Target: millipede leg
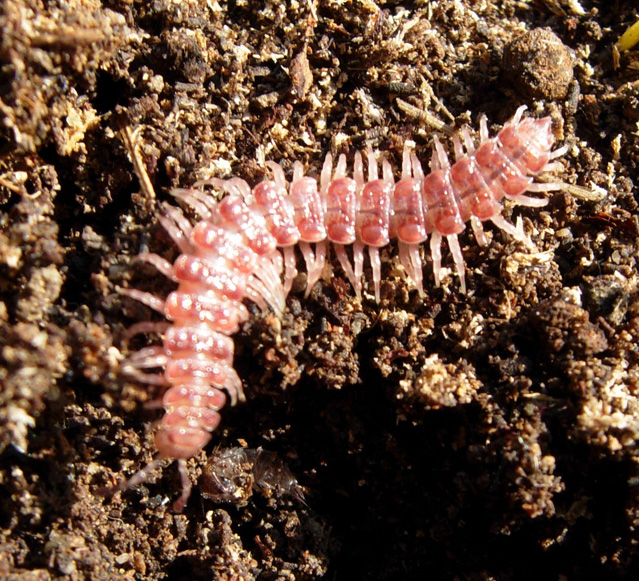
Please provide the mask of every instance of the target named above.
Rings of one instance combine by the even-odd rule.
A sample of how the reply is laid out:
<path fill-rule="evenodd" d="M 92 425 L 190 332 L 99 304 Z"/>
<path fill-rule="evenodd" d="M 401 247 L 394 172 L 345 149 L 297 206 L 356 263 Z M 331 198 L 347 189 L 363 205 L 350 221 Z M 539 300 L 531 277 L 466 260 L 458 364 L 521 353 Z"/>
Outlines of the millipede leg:
<path fill-rule="evenodd" d="M 176 512 L 181 512 L 188 501 L 191 494 L 192 486 L 186 465 L 186 461 L 183 459 L 178 459 L 177 463 L 182 485 L 182 492 L 180 497 L 173 503 L 173 510 Z"/>
<path fill-rule="evenodd" d="M 447 236 L 447 240 L 456 268 L 460 281 L 461 293 L 466 294 L 465 271 L 465 265 L 462 252 L 457 234 Z"/>
<path fill-rule="evenodd" d="M 441 282 L 441 244 L 442 238 L 440 234 L 436 231 L 434 231 L 431 236 L 430 243 L 431 256 L 433 261 L 433 273 L 435 280 L 436 286 L 439 287 Z"/>

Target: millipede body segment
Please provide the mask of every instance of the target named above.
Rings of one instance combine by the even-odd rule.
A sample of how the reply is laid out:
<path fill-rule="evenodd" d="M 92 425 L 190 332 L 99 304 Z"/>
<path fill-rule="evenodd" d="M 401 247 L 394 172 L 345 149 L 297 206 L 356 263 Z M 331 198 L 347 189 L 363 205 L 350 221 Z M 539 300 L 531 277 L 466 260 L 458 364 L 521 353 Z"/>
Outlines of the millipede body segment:
<path fill-rule="evenodd" d="M 341 154 L 335 163 L 328 153 L 318 180 L 305 174 L 301 163 L 295 161 L 290 182 L 279 164 L 267 162 L 273 176 L 251 188 L 244 179 L 212 179 L 172 193 L 202 217 L 195 226 L 175 206 L 167 206 L 159 219 L 182 253 L 173 264 L 156 254 L 143 254 L 139 257 L 179 284 L 165 299 L 135 289 L 118 290 L 163 314 L 168 322 L 138 322 L 128 334 L 157 332 L 163 335 L 163 344 L 142 349 L 129 357 L 122 370 L 138 381 L 166 387 L 159 404 L 166 410 L 154 436 L 159 458 L 131 478 L 125 488 L 142 482 L 162 458 L 177 458 L 184 492 L 174 506 L 180 511 L 189 497 L 191 486 L 184 462 L 207 444 L 220 421 L 219 411 L 230 397 L 231 404 L 244 400 L 243 385 L 233 367 L 233 335 L 249 317 L 244 298 L 280 314 L 297 273 L 295 247 L 299 247 L 307 269 L 307 295 L 323 273 L 330 241 L 337 258 L 356 293 L 361 298 L 365 247 L 370 261 L 375 299 L 380 300 L 381 264 L 379 249 L 397 239 L 400 262 L 419 293 L 424 295 L 420 246 L 428 240 L 436 286 L 442 281 L 441 247 L 444 237 L 450 249 L 463 293 L 465 289 L 464 262 L 458 236 L 469 221 L 479 244 L 486 244 L 482 223 L 488 221 L 531 247 L 520 220 L 515 226 L 501 216 L 503 197 L 525 206 L 544 206 L 548 200 L 527 196 L 524 192 L 544 192 L 562 188 L 561 184 L 533 182 L 536 174 L 553 168 L 552 160 L 566 152 L 566 146 L 554 150 L 550 118 L 523 118 L 523 106 L 495 137 L 489 137 L 486 120 L 481 118 L 479 145 L 475 144 L 467 128 L 452 139 L 455 159 L 452 164 L 437 137 L 428 173 L 408 147 L 404 148 L 400 179 L 396 180 L 390 163 L 385 159 L 379 162 L 372 150 L 355 154 L 352 170 L 347 167 L 346 156 Z M 220 201 L 205 188 L 221 188 L 227 195 Z M 164 368 L 162 373 L 149 373 L 149 369 Z M 346 250 L 352 248 L 352 261 Z"/>

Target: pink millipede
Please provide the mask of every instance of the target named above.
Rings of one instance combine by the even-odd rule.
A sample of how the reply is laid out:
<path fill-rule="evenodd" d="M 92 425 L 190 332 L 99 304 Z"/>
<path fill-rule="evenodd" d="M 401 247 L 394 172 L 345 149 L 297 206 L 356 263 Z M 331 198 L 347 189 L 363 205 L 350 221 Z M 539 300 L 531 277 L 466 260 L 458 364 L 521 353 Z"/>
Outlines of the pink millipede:
<path fill-rule="evenodd" d="M 552 160 L 566 153 L 567 146 L 554 150 L 550 118 L 523 118 L 523 106 L 495 137 L 490 138 L 485 117 L 480 120 L 480 143 L 476 146 L 467 128 L 452 138 L 455 160 L 452 166 L 442 145 L 435 136 L 430 172 L 425 173 L 421 163 L 408 147 L 404 147 L 400 180 L 395 181 L 390 163 L 384 158 L 380 164 L 371 150 L 355 154 L 351 176 L 343 153 L 334 165 L 331 154 L 327 155 L 318 181 L 305 175 L 301 163 L 295 161 L 290 183 L 279 164 L 267 162 L 274 177 L 252 187 L 240 178 L 207 180 L 191 188 L 172 192 L 203 219 L 193 226 L 177 207 L 168 206 L 159 220 L 182 253 L 173 264 L 153 253 L 138 256 L 178 283 L 178 288 L 165 299 L 132 288 L 118 291 L 162 313 L 169 322 L 143 322 L 133 326 L 127 334 L 157 332 L 164 335 L 163 345 L 147 347 L 128 357 L 122 371 L 138 381 L 167 387 L 158 403 L 166 411 L 154 436 L 159 458 L 131 478 L 123 487 L 134 486 L 145 479 L 163 457 L 177 459 L 184 489 L 173 507 L 181 511 L 192 489 L 184 462 L 208 444 L 228 394 L 232 404 L 244 399 L 242 383 L 233 367 L 233 342 L 230 338 L 249 317 L 243 298 L 281 314 L 297 273 L 295 247 L 299 247 L 307 268 L 307 295 L 318 280 L 324 268 L 330 241 L 340 265 L 361 298 L 365 246 L 368 250 L 376 302 L 380 300 L 381 264 L 379 250 L 396 238 L 399 248 L 399 261 L 423 297 L 421 244 L 429 240 L 436 286 L 442 281 L 441 244 L 446 237 L 463 293 L 466 289 L 464 262 L 458 237 L 469 220 L 479 245 L 486 242 L 481 222 L 489 221 L 528 246 L 532 246 L 520 221 L 514 226 L 500 215 L 504 196 L 521 205 L 541 207 L 548 201 L 523 194 L 561 189 L 562 184 L 533 182 L 534 175 L 554 168 Z M 227 195 L 219 201 L 203 187 L 219 188 Z M 352 245 L 352 263 L 345 248 Z M 163 373 L 146 372 L 162 366 Z"/>

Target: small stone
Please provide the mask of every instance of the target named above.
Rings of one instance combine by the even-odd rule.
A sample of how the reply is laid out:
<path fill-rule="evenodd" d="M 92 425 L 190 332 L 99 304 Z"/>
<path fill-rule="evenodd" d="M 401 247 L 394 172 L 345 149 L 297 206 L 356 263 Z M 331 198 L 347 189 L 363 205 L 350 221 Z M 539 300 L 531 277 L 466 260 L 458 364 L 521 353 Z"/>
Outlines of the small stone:
<path fill-rule="evenodd" d="M 566 97 L 573 75 L 574 57 L 572 52 L 550 29 L 542 28 L 526 32 L 509 43 L 505 48 L 502 69 L 505 79 L 513 84 L 514 88 L 525 98 L 538 98 L 550 100 L 562 99 Z"/>

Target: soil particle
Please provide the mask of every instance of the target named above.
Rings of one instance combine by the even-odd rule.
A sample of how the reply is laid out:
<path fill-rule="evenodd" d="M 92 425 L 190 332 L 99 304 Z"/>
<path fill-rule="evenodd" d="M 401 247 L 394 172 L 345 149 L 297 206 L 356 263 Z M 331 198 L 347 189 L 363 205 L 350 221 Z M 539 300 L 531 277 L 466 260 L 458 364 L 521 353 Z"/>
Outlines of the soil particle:
<path fill-rule="evenodd" d="M 517 92 L 525 99 L 533 98 L 553 100 L 565 98 L 573 78 L 574 57 L 571 51 L 552 30 L 545 28 L 527 31 L 507 44 L 504 51 L 502 67 L 504 78 L 512 83 Z"/>
<path fill-rule="evenodd" d="M 601 329 L 589 321 L 588 313 L 579 306 L 561 299 L 552 299 L 539 304 L 532 316 L 531 325 L 537 332 L 540 340 L 547 351 L 552 354 L 560 353 L 563 357 L 566 351 L 581 356 L 587 356 L 599 353 L 609 347 L 606 338 Z"/>

